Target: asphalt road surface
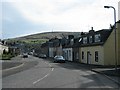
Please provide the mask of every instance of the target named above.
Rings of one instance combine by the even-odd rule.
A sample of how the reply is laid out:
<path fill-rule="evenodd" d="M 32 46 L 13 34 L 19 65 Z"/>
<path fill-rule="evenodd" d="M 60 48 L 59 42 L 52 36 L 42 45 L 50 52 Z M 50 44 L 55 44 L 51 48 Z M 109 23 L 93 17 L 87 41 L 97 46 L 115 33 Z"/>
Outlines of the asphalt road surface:
<path fill-rule="evenodd" d="M 2 88 L 118 88 L 118 85 L 104 76 L 91 71 L 88 67 L 79 66 L 79 64 L 69 62 L 63 63 L 53 63 L 53 61 L 51 60 L 46 59 L 42 59 L 31 56 L 28 57 L 30 58 L 27 58 L 19 60 L 19 62 L 22 62 L 21 66 L 19 66 L 19 67 L 6 70 L 3 70 L 3 75 L 4 73 L 2 80 Z M 15 63 L 17 61 L 17 57 L 15 61 L 14 59 Z M 20 58 L 19 56 L 18 58 Z"/>

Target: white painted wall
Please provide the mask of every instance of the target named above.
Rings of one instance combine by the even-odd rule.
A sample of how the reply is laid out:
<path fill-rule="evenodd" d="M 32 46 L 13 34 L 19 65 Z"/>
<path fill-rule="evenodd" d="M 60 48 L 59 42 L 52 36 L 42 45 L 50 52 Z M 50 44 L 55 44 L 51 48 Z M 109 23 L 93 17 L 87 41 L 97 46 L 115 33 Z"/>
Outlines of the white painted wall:
<path fill-rule="evenodd" d="M 0 54 L 2 54 L 4 49 L 7 51 L 8 51 L 8 47 L 6 46 L 4 46 L 0 44 Z"/>
<path fill-rule="evenodd" d="M 73 61 L 73 57 L 72 52 L 73 51 L 72 48 L 65 48 L 64 47 L 63 52 L 67 54 L 66 55 L 64 58 L 69 61 Z"/>
<path fill-rule="evenodd" d="M 54 57 L 53 53 L 54 49 L 50 47 L 49 50 L 49 57 Z"/>

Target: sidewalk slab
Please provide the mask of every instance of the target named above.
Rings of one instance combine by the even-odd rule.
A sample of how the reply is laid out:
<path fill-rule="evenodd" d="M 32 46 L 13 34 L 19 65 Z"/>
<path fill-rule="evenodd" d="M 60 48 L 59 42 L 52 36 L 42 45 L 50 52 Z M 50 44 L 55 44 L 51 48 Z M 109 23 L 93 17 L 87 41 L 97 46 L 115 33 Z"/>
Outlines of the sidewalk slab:
<path fill-rule="evenodd" d="M 95 68 L 90 70 L 101 74 L 102 74 L 113 81 L 120 86 L 120 70 L 119 68 L 116 72 L 115 69 L 116 68 Z"/>

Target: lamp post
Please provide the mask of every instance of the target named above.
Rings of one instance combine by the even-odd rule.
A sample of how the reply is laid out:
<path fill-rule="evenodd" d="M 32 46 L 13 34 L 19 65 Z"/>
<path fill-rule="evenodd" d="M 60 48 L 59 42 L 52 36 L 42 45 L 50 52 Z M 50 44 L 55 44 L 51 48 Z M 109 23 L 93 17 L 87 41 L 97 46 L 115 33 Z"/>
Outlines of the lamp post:
<path fill-rule="evenodd" d="M 115 30 L 114 28 L 115 38 L 114 36 L 115 40 L 115 69 L 117 72 L 117 55 L 116 50 L 117 52 L 116 48 L 117 50 L 116 45 L 116 9 L 112 6 L 104 6 L 104 8 L 109 8 L 107 9 L 111 8 L 114 9 L 114 21 L 115 25 L 114 26 Z"/>

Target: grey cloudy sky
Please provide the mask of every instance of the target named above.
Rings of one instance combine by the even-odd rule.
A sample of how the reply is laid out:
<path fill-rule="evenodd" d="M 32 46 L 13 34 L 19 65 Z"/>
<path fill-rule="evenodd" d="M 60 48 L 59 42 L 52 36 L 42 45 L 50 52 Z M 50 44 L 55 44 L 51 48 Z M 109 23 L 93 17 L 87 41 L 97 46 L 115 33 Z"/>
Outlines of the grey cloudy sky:
<path fill-rule="evenodd" d="M 95 30 L 98 30 L 108 28 L 110 24 L 114 24 L 113 14 L 113 10 L 111 9 L 106 9 L 105 10 L 104 5 L 108 5 L 113 6 L 116 8 L 117 14 L 118 14 L 118 4 L 119 0 L 2 0 L 0 3 L 1 8 L 0 11 L 2 14 L 1 18 L 0 18 L 2 22 L 0 22 L 1 28 L 2 26 L 0 33 L 2 34 L 2 38 L 12 38 L 26 35 L 31 34 L 44 32 L 59 31 L 70 31 L 75 32 L 88 31 L 92 28 L 90 27 L 94 27 Z M 118 19 L 118 15 L 117 16 L 117 21 Z"/>

